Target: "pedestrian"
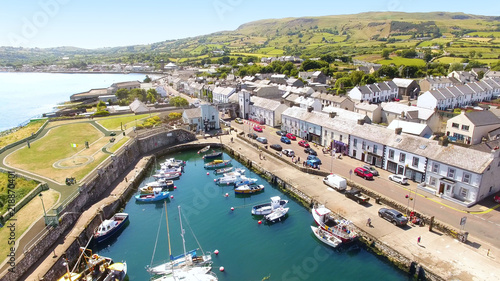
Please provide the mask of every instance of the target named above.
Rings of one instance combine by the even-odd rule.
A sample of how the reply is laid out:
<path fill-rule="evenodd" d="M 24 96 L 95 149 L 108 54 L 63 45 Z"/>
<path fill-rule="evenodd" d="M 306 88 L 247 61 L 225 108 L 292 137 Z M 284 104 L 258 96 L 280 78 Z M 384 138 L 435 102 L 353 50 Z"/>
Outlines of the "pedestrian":
<path fill-rule="evenodd" d="M 371 227 L 371 218 L 368 218 L 366 224 L 367 226 Z"/>
<path fill-rule="evenodd" d="M 298 156 L 297 160 L 300 164 L 300 156 Z"/>
<path fill-rule="evenodd" d="M 420 235 L 417 239 L 417 243 L 420 244 L 421 240 L 421 239 Z"/>
<path fill-rule="evenodd" d="M 306 161 L 303 161 L 303 167 L 307 166 L 306 165 Z"/>

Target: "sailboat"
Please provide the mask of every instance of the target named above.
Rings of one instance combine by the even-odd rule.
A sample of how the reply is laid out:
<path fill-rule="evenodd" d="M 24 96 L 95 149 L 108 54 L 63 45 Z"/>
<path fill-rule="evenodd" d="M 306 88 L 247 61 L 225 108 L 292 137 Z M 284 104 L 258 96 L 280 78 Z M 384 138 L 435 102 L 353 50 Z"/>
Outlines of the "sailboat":
<path fill-rule="evenodd" d="M 180 279 L 161 279 L 162 280 L 206 280 L 204 279 L 182 279 L 191 274 L 195 274 L 197 276 L 200 274 L 206 274 L 213 277 L 213 275 L 207 273 L 211 270 L 212 259 L 209 252 L 206 256 L 202 249 L 202 256 L 197 257 L 196 253 L 197 249 L 188 252 L 186 251 L 184 235 L 185 232 L 183 228 L 181 214 L 181 207 L 178 205 L 179 216 L 184 253 L 178 256 L 172 256 L 170 242 L 170 237 L 168 223 L 168 217 L 166 204 L 164 204 L 167 224 L 167 233 L 169 248 L 169 253 L 170 261 L 154 266 L 151 265 L 147 267 L 147 271 L 151 274 L 155 275 L 170 276 L 170 278 L 174 278 L 173 275 Z M 205 279 L 208 280 L 218 280 L 216 279 Z M 185 276 L 181 278 L 180 276 Z"/>

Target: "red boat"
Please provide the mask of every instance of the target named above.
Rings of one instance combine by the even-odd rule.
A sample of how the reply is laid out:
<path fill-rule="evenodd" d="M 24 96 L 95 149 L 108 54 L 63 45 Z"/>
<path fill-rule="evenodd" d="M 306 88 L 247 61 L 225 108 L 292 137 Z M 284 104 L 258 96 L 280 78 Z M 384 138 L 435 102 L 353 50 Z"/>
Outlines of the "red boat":
<path fill-rule="evenodd" d="M 341 239 L 343 243 L 347 243 L 352 241 L 357 238 L 357 234 L 354 230 L 353 226 L 351 222 L 346 220 L 340 220 L 336 219 L 332 216 L 331 211 L 322 205 L 312 208 L 311 212 L 316 223 L 319 226 L 324 230 L 332 234 Z"/>

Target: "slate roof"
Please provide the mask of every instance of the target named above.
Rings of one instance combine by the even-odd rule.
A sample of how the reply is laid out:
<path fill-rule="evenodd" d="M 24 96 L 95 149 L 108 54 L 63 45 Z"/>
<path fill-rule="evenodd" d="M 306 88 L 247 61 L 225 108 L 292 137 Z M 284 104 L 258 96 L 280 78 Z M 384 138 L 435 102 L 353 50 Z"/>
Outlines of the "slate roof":
<path fill-rule="evenodd" d="M 395 78 L 392 81 L 397 87 L 406 88 L 415 80 L 410 79 L 396 78 Z"/>
<path fill-rule="evenodd" d="M 475 126 L 482 126 L 498 124 L 500 127 L 500 119 L 494 114 L 493 113 L 486 110 L 482 110 L 484 111 L 474 111 L 466 112 L 465 115 Z"/>
<path fill-rule="evenodd" d="M 402 132 L 418 136 L 421 135 L 424 130 L 428 127 L 426 124 L 422 124 L 418 123 L 399 120 L 393 120 L 389 125 L 387 128 L 393 130 L 397 128 L 402 128 Z"/>
<path fill-rule="evenodd" d="M 256 96 L 251 96 L 251 101 L 253 104 L 253 106 L 258 107 L 269 110 L 273 111 L 277 109 L 281 104 L 279 101 L 273 100 L 268 99 Z"/>
<path fill-rule="evenodd" d="M 184 112 L 186 116 L 188 119 L 201 118 L 202 116 L 201 108 L 197 107 L 199 108 L 194 108 L 185 110 Z"/>

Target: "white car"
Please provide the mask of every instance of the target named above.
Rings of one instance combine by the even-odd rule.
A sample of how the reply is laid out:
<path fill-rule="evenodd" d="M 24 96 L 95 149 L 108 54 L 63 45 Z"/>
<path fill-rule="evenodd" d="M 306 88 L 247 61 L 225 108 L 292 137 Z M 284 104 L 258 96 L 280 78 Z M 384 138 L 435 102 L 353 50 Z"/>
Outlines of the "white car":
<path fill-rule="evenodd" d="M 389 179 L 393 181 L 401 184 L 404 185 L 408 184 L 408 178 L 406 176 L 402 175 L 391 174 L 393 175 L 389 175 Z"/>
<path fill-rule="evenodd" d="M 281 152 L 285 155 L 291 157 L 295 155 L 294 151 L 291 149 L 285 149 Z"/>

